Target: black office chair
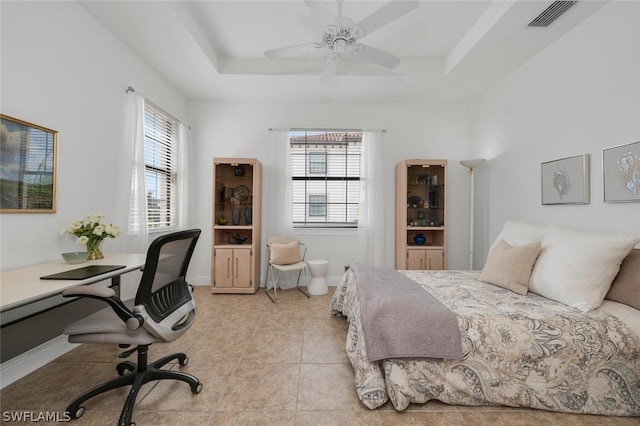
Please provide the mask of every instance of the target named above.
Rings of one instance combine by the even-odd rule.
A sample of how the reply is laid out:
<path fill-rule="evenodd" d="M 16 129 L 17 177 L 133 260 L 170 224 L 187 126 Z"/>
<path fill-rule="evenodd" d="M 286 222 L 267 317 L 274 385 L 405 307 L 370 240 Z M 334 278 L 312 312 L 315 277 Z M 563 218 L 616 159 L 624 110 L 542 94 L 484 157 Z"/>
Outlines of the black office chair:
<path fill-rule="evenodd" d="M 120 358 L 125 358 L 137 351 L 138 357 L 137 363 L 126 361 L 119 363 L 116 368 L 118 377 L 79 396 L 68 406 L 67 411 L 73 420 L 81 417 L 85 410 L 82 404 L 90 398 L 110 390 L 132 385 L 119 420 L 121 426 L 135 425 L 131 420 L 134 406 L 138 392 L 145 383 L 156 380 L 172 379 L 187 382 L 193 393 L 200 393 L 202 385 L 196 377 L 182 372 L 160 368 L 176 359 L 182 367 L 188 364 L 188 358 L 183 352 L 169 355 L 149 364 L 147 358 L 149 345 L 156 342 L 170 342 L 180 337 L 193 323 L 196 313 L 196 305 L 191 293 L 191 288 L 185 279 L 190 260 L 201 231 L 196 229 L 177 232 L 159 237 L 150 244 L 138 290 L 134 300 L 123 302 L 111 288 L 95 285 L 75 287 L 62 292 L 65 297 L 87 297 L 106 301 L 110 306 L 68 327 L 65 331 L 70 343 L 106 343 L 119 344 L 122 349 L 135 344 L 134 348 L 120 354 Z"/>

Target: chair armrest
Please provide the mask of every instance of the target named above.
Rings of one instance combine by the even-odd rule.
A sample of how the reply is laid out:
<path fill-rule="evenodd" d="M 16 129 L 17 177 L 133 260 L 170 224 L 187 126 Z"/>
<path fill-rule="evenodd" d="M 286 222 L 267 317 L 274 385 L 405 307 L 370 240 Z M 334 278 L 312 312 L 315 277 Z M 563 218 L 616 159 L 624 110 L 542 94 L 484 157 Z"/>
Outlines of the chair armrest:
<path fill-rule="evenodd" d="M 145 322 L 142 316 L 129 310 L 120 298 L 117 297 L 115 292 L 112 288 L 95 285 L 73 287 L 63 291 L 63 297 L 86 297 L 104 301 L 109 304 L 114 311 L 121 320 L 126 323 L 127 327 L 131 330 L 137 330 Z"/>
<path fill-rule="evenodd" d="M 62 294 L 65 297 L 80 296 L 100 298 L 107 298 L 116 296 L 115 291 L 111 288 L 103 286 L 91 285 L 84 286 L 80 286 L 74 287 L 64 290 Z"/>

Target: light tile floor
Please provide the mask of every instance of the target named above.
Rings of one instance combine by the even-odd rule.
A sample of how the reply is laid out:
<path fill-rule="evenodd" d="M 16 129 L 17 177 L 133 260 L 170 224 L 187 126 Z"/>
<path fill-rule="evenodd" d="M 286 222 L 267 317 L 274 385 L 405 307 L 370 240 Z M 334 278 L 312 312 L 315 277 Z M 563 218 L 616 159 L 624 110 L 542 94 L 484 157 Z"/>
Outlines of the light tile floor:
<path fill-rule="evenodd" d="M 132 418 L 139 425 L 342 425 L 488 425 L 492 426 L 571 425 L 640 425 L 640 418 L 604 417 L 553 413 L 535 410 L 500 407 L 474 407 L 452 406 L 433 401 L 423 405 L 413 405 L 403 412 L 396 412 L 389 403 L 376 410 L 369 410 L 360 403 L 355 392 L 353 371 L 345 354 L 346 318 L 330 314 L 329 304 L 333 287 L 327 295 L 308 298 L 296 290 L 278 291 L 278 304 L 273 304 L 261 289 L 256 295 L 212 295 L 206 287 L 196 287 L 195 294 L 199 309 L 196 323 L 182 338 L 172 343 L 151 345 L 149 360 L 153 360 L 168 352 L 187 351 L 190 364 L 182 369 L 197 376 L 204 385 L 202 392 L 194 396 L 186 383 L 167 381 L 144 385 Z M 112 345 L 93 345 L 85 344 L 3 389 L 0 396 L 2 414 L 20 411 L 62 413 L 73 398 L 84 391 L 113 377 L 120 350 Z M 104 394 L 85 403 L 86 413 L 72 424 L 85 425 L 112 425 L 117 423 L 127 390 L 121 389 Z"/>

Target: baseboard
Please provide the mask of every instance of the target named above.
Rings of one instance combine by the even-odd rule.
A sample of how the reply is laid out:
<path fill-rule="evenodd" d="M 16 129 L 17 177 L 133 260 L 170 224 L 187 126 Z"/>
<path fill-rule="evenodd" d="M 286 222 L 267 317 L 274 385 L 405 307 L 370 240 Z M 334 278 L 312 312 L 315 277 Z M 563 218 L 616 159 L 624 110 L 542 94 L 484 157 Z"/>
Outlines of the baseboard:
<path fill-rule="evenodd" d="M 50 340 L 0 364 L 0 389 L 24 377 L 30 373 L 54 360 L 60 356 L 78 346 L 78 344 L 74 344 L 68 343 L 66 335 L 61 335 Z"/>
<path fill-rule="evenodd" d="M 189 278 L 189 283 L 194 286 L 209 286 L 211 281 L 210 276 L 195 276 Z M 337 286 L 342 278 L 342 276 L 337 277 L 326 277 L 326 279 L 328 286 Z M 260 284 L 261 287 L 264 281 L 262 277 Z"/>
<path fill-rule="evenodd" d="M 209 275 L 203 275 L 201 276 L 189 276 L 188 279 L 188 283 L 194 286 L 210 286 L 211 280 L 211 276 Z"/>

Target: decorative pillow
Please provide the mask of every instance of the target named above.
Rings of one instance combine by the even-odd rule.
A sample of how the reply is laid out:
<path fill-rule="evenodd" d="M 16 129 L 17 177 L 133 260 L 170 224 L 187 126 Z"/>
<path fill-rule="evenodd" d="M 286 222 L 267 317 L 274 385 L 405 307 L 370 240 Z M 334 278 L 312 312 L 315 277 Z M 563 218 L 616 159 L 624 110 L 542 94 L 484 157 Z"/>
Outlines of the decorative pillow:
<path fill-rule="evenodd" d="M 613 282 L 605 298 L 610 300 L 628 305 L 636 309 L 640 310 L 640 249 L 634 249 L 623 259 L 620 270 Z"/>
<path fill-rule="evenodd" d="M 519 294 L 523 295 L 527 294 L 529 281 L 532 269 L 539 254 L 541 249 L 541 243 L 537 242 L 517 247 L 513 247 L 504 240 L 500 240 L 495 246 L 488 258 L 478 280 L 505 288 Z"/>
<path fill-rule="evenodd" d="M 270 263 L 281 265 L 295 264 L 303 260 L 302 259 L 298 241 L 293 241 L 289 243 L 270 243 Z"/>
<path fill-rule="evenodd" d="M 621 261 L 640 240 L 637 236 L 593 232 L 550 226 L 542 243 L 542 250 L 534 267 L 529 284 L 529 290 L 550 299 L 558 301 L 586 312 L 595 309 L 600 305 L 620 267 Z"/>
<path fill-rule="evenodd" d="M 503 240 L 512 246 L 519 246 L 542 241 L 549 225 L 544 225 L 522 222 L 512 221 L 510 220 L 505 222 L 504 226 L 489 250 L 489 254 L 499 242 Z"/>

